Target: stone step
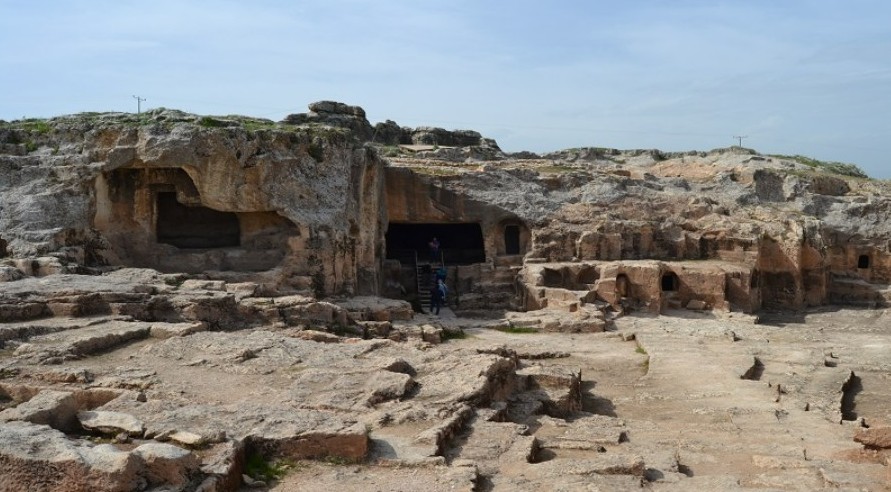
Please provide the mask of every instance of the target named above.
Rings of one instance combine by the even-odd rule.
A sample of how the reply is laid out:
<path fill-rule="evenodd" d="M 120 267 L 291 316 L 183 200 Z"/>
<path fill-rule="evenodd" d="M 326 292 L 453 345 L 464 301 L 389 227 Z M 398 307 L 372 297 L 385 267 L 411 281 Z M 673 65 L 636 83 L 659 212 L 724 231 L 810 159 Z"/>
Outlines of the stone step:
<path fill-rule="evenodd" d="M 373 430 L 370 437 L 369 457 L 372 461 L 383 464 L 414 465 L 443 464 L 445 461 L 443 457 L 436 455 L 437 450 L 435 445 L 418 443 L 415 439 L 416 435 L 412 433 L 406 435 L 399 427 L 385 428 Z"/>
<path fill-rule="evenodd" d="M 124 316 L 94 316 L 96 317 L 74 318 L 48 318 L 37 321 L 32 321 L 8 323 L 0 325 L 0 347 L 2 347 L 4 341 L 17 340 L 23 341 L 35 336 L 83 328 L 112 321 L 126 321 L 131 318 Z"/>
<path fill-rule="evenodd" d="M 529 463 L 533 460 L 537 444 L 534 437 L 523 435 L 526 430 L 526 426 L 510 422 L 493 422 L 477 419 L 471 424 L 471 430 L 465 441 L 456 449 L 457 453 L 456 458 L 473 461 L 483 474 L 495 474 L 503 463 Z"/>
<path fill-rule="evenodd" d="M 72 359 L 104 351 L 118 346 L 150 337 L 152 323 L 142 322 L 108 321 L 87 327 L 31 337 L 29 341 L 18 346 L 15 351 L 14 355 L 25 358 L 41 364 L 50 364 Z"/>
<path fill-rule="evenodd" d="M 574 421 L 572 426 L 563 420 L 550 417 L 540 417 L 541 427 L 535 436 L 539 439 L 541 448 L 555 450 L 597 450 L 602 446 L 613 446 L 627 441 L 627 429 L 623 420 L 613 417 L 598 415 L 588 415 Z"/>

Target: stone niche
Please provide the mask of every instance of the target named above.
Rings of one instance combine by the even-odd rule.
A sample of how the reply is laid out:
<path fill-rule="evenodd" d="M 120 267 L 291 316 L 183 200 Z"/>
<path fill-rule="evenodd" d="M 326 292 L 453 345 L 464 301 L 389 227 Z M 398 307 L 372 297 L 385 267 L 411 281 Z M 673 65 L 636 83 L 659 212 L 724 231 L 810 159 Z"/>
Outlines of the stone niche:
<path fill-rule="evenodd" d="M 185 170 L 176 168 L 145 169 L 139 168 L 123 168 L 100 175 L 96 181 L 96 210 L 93 227 L 102 233 L 108 244 L 103 258 L 108 264 L 152 268 L 162 271 L 189 273 L 211 271 L 262 272 L 279 266 L 289 253 L 289 239 L 300 236 L 300 229 L 293 222 L 273 211 L 234 211 L 216 210 L 205 205 L 194 183 Z"/>
<path fill-rule="evenodd" d="M 828 296 L 831 303 L 869 307 L 882 307 L 891 305 L 891 292 L 888 288 L 891 281 L 891 255 L 863 241 L 850 241 L 843 246 L 836 246 L 829 248 L 829 276 Z"/>
<path fill-rule="evenodd" d="M 392 168 L 386 168 L 386 201 L 387 215 L 391 226 L 388 232 L 388 258 L 395 258 L 389 251 L 395 249 L 412 249 L 402 247 L 398 241 L 393 241 L 393 227 L 414 227 L 416 235 L 420 237 L 412 248 L 426 250 L 426 243 L 438 232 L 444 251 L 456 245 L 465 250 L 465 258 L 453 262 L 463 264 L 490 262 L 501 256 L 523 256 L 529 251 L 532 243 L 532 235 L 528 226 L 511 211 L 473 200 L 437 185 L 435 180 L 406 168 Z M 482 250 L 482 256 L 476 252 L 470 250 Z M 481 244 L 476 240 L 481 236 Z M 455 230 L 448 230 L 451 225 Z M 459 230 L 460 226 L 468 229 Z"/>
<path fill-rule="evenodd" d="M 653 312 L 679 308 L 754 311 L 760 307 L 760 295 L 752 280 L 755 273 L 750 267 L 718 261 L 680 262 L 664 262 L 649 260 L 626 260 L 611 262 L 526 264 L 520 280 L 525 285 L 524 304 L 529 311 L 567 302 L 584 302 L 604 301 L 617 308 L 630 308 Z"/>
<path fill-rule="evenodd" d="M 531 233 L 527 225 L 518 219 L 506 219 L 497 225 L 493 234 L 493 242 L 495 245 L 495 251 L 498 256 L 514 256 L 523 255 L 530 250 L 531 238 Z"/>

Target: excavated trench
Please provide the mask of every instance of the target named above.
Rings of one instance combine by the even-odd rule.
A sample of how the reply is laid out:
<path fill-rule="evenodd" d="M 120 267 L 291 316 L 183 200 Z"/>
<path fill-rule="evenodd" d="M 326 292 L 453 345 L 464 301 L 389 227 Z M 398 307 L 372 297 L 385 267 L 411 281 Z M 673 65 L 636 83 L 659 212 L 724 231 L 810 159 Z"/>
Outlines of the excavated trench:
<path fill-rule="evenodd" d="M 740 376 L 741 379 L 755 381 L 760 381 L 765 369 L 765 367 L 763 363 L 758 357 L 754 357 L 753 364 L 744 374 Z"/>
<path fill-rule="evenodd" d="M 859 393 L 863 391 L 862 379 L 851 372 L 850 376 L 842 386 L 841 409 L 842 420 L 849 421 L 855 421 L 859 418 L 856 408 L 856 398 Z"/>

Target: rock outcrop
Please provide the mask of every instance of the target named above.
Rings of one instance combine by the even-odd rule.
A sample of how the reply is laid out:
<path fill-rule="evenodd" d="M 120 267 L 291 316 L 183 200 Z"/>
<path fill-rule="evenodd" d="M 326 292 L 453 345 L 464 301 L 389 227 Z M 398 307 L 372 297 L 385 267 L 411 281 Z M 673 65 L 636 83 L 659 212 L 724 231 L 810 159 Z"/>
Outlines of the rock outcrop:
<path fill-rule="evenodd" d="M 496 143 L 474 131 L 401 127 L 392 121 L 371 125 L 361 107 L 323 100 L 281 122 L 235 116 L 197 116 L 162 108 L 142 114 L 88 114 L 0 123 L 0 490 L 223 490 L 280 481 L 283 486 L 341 489 L 400 486 L 436 490 L 591 488 L 632 491 L 648 481 L 680 490 L 746 487 L 872 489 L 885 474 L 888 444 L 887 333 L 882 310 L 891 303 L 891 187 L 865 177 L 853 166 L 733 148 L 701 152 L 580 148 L 545 154 L 501 152 Z M 879 308 L 842 318 L 831 311 L 813 314 L 820 330 L 800 329 L 805 310 L 829 305 Z M 441 317 L 428 314 L 434 280 L 445 279 L 448 293 Z M 350 474 L 339 471 L 359 463 L 370 465 Z"/>

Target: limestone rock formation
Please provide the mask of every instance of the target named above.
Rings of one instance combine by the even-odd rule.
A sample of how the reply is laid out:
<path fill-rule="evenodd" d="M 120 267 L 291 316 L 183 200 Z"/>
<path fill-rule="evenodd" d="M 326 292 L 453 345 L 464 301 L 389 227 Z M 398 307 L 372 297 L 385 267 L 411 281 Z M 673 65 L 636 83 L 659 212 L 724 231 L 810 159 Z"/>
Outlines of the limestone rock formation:
<path fill-rule="evenodd" d="M 839 489 L 875 490 L 887 485 L 890 332 L 886 309 L 891 299 L 891 188 L 867 177 L 854 166 L 734 148 L 689 152 L 579 148 L 544 154 L 506 153 L 478 132 L 369 122 L 362 107 L 322 100 L 281 122 L 238 116 L 198 116 L 161 108 L 141 114 L 87 114 L 0 123 L 0 490 L 236 490 L 244 483 L 292 489 L 366 490 L 370 488 L 444 490 L 608 490 Z M 441 316 L 429 314 L 438 279 L 448 287 Z"/>

